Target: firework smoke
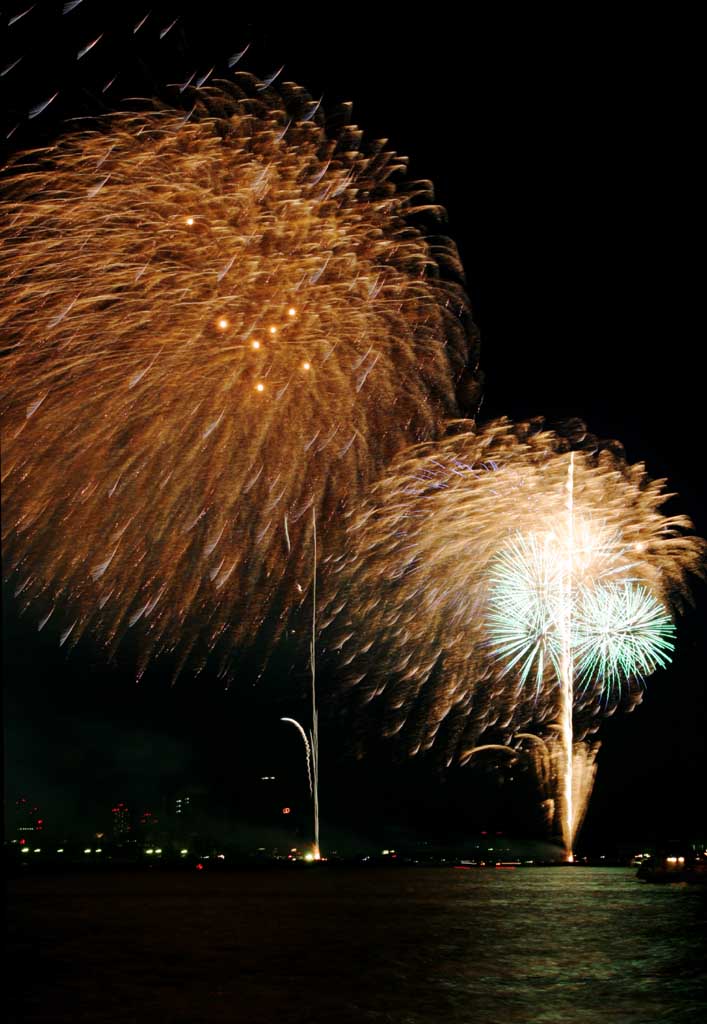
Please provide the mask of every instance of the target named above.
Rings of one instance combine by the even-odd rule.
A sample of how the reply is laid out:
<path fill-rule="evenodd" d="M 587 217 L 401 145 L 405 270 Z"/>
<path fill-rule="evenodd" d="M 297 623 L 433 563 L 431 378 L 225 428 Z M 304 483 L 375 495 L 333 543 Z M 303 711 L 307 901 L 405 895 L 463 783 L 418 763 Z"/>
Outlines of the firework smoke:
<path fill-rule="evenodd" d="M 233 650 L 253 640 L 267 615 L 269 635 L 275 638 L 293 603 L 302 599 L 310 579 L 311 543 L 307 510 L 313 507 L 324 535 L 397 452 L 413 441 L 434 437 L 456 406 L 454 386 L 468 360 L 469 323 L 456 248 L 447 239 L 426 235 L 422 223 L 437 215 L 427 183 L 395 184 L 406 163 L 380 143 L 361 150 L 359 130 L 344 121 L 325 123 L 318 105 L 295 85 L 276 92 L 242 73 L 235 84 L 184 92 L 189 114 L 166 108 L 115 115 L 62 138 L 55 147 L 16 159 L 3 184 L 0 270 L 2 301 L 3 537 L 5 557 L 23 604 L 41 604 L 41 621 L 61 618 L 61 638 L 74 642 L 90 625 L 112 651 L 129 630 L 140 636 L 141 669 L 151 655 L 166 651 L 199 665 L 215 649 L 221 674 L 229 674 Z"/>

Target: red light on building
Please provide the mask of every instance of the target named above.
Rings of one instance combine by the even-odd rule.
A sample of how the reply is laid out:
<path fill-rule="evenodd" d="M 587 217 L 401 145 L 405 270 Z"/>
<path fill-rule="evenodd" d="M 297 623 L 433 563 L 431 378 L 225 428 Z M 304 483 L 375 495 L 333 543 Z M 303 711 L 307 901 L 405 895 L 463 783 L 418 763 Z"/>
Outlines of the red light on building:
<path fill-rule="evenodd" d="M 202 871 L 204 867 L 202 863 L 197 863 L 196 868 L 196 870 L 201 871 Z"/>

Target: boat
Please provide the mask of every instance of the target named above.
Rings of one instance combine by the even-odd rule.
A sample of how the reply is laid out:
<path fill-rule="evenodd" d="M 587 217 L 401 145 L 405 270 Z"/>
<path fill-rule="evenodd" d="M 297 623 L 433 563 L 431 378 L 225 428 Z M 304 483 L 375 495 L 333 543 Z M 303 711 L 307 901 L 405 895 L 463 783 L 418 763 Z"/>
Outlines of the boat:
<path fill-rule="evenodd" d="M 669 855 L 661 855 L 648 858 L 639 866 L 636 877 L 644 881 L 661 884 L 672 883 L 707 884 L 707 857 L 690 854 L 673 854 Z"/>

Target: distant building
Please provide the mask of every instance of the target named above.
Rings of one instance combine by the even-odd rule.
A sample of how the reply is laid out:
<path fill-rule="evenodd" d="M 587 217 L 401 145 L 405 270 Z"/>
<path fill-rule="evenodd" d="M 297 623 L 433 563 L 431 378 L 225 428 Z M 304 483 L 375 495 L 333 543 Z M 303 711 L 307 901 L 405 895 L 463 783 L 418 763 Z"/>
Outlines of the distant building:
<path fill-rule="evenodd" d="M 132 826 L 129 809 L 124 802 L 120 802 L 112 808 L 112 831 L 113 837 L 117 842 L 128 838 L 132 830 Z"/>
<path fill-rule="evenodd" d="M 185 818 L 190 816 L 191 808 L 191 800 L 190 796 L 177 796 L 175 800 L 174 812 L 177 817 Z"/>
<path fill-rule="evenodd" d="M 28 837 L 28 834 L 42 832 L 44 828 L 44 820 L 38 807 L 32 804 L 27 798 L 23 796 L 16 801 L 16 831 L 20 837 Z"/>
<path fill-rule="evenodd" d="M 151 810 L 145 810 L 138 816 L 136 827 L 137 838 L 141 841 L 154 841 L 159 835 L 157 827 L 159 824 L 159 819 Z"/>

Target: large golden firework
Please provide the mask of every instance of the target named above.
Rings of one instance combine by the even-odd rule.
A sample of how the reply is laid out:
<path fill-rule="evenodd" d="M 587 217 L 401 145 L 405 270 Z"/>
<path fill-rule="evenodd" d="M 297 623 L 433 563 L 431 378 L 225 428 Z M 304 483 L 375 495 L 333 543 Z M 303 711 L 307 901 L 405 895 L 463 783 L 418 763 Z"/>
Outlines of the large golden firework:
<path fill-rule="evenodd" d="M 573 587 L 637 583 L 666 607 L 681 601 L 688 573 L 700 570 L 704 546 L 685 517 L 663 515 L 664 481 L 650 481 L 642 464 L 628 465 L 618 443 L 599 443 L 578 423 L 568 424 L 565 436 L 542 428 L 540 421 L 517 425 L 501 419 L 475 431 L 467 421 L 452 425 L 448 439 L 419 446 L 395 461 L 388 476 L 375 486 L 366 507 L 350 516 L 346 558 L 331 562 L 322 623 L 328 623 L 327 644 L 343 667 L 355 701 L 367 706 L 367 719 L 389 736 L 399 735 L 410 754 L 435 747 L 448 764 L 474 747 L 484 734 L 505 743 L 526 725 L 549 726 L 559 719 L 559 684 L 552 657 L 532 658 L 533 673 L 508 664 L 517 651 L 493 626 L 495 576 L 500 572 L 498 559 L 522 538 L 563 551 L 569 462 L 573 467 Z M 600 715 L 636 700 L 641 690 L 630 684 L 609 687 L 593 676 L 589 685 L 576 685 L 573 710 L 577 740 L 596 727 Z M 535 640 L 520 638 L 524 658 L 547 642 L 540 634 Z"/>
<path fill-rule="evenodd" d="M 467 365 L 470 324 L 455 246 L 427 232 L 436 215 L 429 184 L 404 182 L 405 162 L 380 142 L 361 148 L 359 131 L 342 117 L 325 123 L 317 104 L 295 85 L 275 91 L 242 73 L 236 83 L 183 94 L 188 113 L 164 107 L 115 115 L 67 134 L 54 147 L 17 158 L 4 177 L 0 234 L 3 452 L 3 545 L 22 602 L 42 604 L 40 625 L 53 613 L 63 640 L 73 642 L 90 625 L 112 650 L 130 629 L 141 637 L 141 667 L 151 654 L 169 650 L 198 664 L 216 648 L 221 672 L 228 675 L 232 652 L 253 639 L 266 616 L 273 637 L 311 578 L 311 506 L 324 538 L 393 456 L 409 443 L 436 436 L 456 406 L 455 385 Z"/>

